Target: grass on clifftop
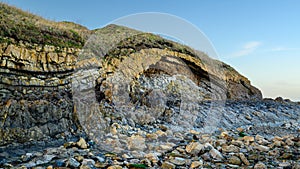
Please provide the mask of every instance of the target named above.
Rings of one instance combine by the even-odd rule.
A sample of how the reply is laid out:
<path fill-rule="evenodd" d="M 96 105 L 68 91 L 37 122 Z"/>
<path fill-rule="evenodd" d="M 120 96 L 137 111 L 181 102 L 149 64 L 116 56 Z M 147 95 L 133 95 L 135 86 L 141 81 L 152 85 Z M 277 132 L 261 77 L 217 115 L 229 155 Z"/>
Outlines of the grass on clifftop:
<path fill-rule="evenodd" d="M 23 41 L 31 43 L 40 44 L 45 44 L 57 46 L 62 47 L 70 47 L 81 48 L 84 44 L 85 40 L 90 32 L 87 28 L 77 24 L 69 22 L 56 22 L 47 20 L 43 18 L 10 6 L 0 2 L 0 42 L 7 41 L 7 38 L 11 38 L 17 41 Z"/>
<path fill-rule="evenodd" d="M 136 51 L 142 48 L 154 48 L 167 49 L 194 56 L 201 57 L 202 62 L 206 63 L 213 61 L 205 53 L 191 49 L 190 47 L 171 41 L 151 33 L 146 33 L 122 26 L 116 25 L 109 25 L 103 28 L 97 29 L 92 31 L 81 25 L 74 23 L 65 21 L 63 22 L 56 22 L 47 20 L 41 17 L 8 5 L 4 3 L 0 2 L 0 42 L 10 42 L 10 37 L 16 41 L 24 41 L 32 44 L 51 45 L 59 47 L 67 47 L 82 48 L 90 35 L 93 34 L 99 34 L 101 39 L 112 41 L 116 41 L 121 48 L 131 48 Z M 223 64 L 224 69 L 231 73 L 237 73 L 233 68 L 226 64 Z M 117 56 L 131 53 L 121 53 L 121 51 L 111 51 L 111 54 Z M 214 65 L 218 65 L 222 64 L 221 62 L 214 60 Z M 98 49 L 96 45 L 103 45 L 102 43 L 100 44 L 96 44 L 95 48 Z"/>

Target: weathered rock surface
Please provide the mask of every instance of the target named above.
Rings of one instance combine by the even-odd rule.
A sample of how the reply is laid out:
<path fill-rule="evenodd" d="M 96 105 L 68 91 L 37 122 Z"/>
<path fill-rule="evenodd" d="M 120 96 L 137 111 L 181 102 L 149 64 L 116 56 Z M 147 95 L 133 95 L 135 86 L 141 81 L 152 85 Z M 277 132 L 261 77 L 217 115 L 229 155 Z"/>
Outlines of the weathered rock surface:
<path fill-rule="evenodd" d="M 223 63 L 210 59 L 202 53 L 198 51 L 199 56 L 187 47 L 181 46 L 175 43 L 165 40 L 155 35 L 142 33 L 141 35 L 135 35 L 130 39 L 123 40 L 119 43 L 105 55 L 105 61 L 100 64 L 102 58 L 91 57 L 85 58 L 81 58 L 82 49 L 74 48 L 64 48 L 48 45 L 31 44 L 23 41 L 16 42 L 16 41 L 1 43 L 0 48 L 0 69 L 1 75 L 0 82 L 1 88 L 0 92 L 1 100 L 1 115 L 0 144 L 2 145 L 14 142 L 24 142 L 34 138 L 38 140 L 50 136 L 52 137 L 63 132 L 75 132 L 79 126 L 76 121 L 77 120 L 73 99 L 72 82 L 73 84 L 73 91 L 77 84 L 72 81 L 80 81 L 81 86 L 89 86 L 94 92 L 98 93 L 99 101 L 105 100 L 105 102 L 119 102 L 118 98 L 114 98 L 110 93 L 117 92 L 122 92 L 123 88 L 115 89 L 118 85 L 114 85 L 121 80 L 136 85 L 131 87 L 130 97 L 123 101 L 134 104 L 142 100 L 140 91 L 143 87 L 147 90 L 158 89 L 162 90 L 167 86 L 172 87 L 171 77 L 182 74 L 200 87 L 202 93 L 195 93 L 201 99 L 226 99 L 227 95 L 230 99 L 242 99 L 261 98 L 261 94 L 258 90 L 251 86 L 249 81 L 227 65 Z M 98 88 L 94 89 L 86 83 L 88 82 L 92 83 L 93 79 L 86 81 L 80 77 L 82 74 L 76 72 L 86 69 L 93 69 L 96 71 L 102 66 L 98 80 Z M 149 96 L 144 94 L 144 97 L 149 97 L 148 106 L 154 103 L 156 97 L 162 97 L 150 91 Z M 165 83 L 151 87 L 151 81 L 157 79 L 157 85 L 162 82 L 160 77 L 165 78 Z M 110 31 L 120 28 L 114 25 L 103 28 Z M 157 110 L 158 116 L 162 116 L 166 109 Z M 141 86 L 141 80 L 150 82 Z M 180 86 L 177 90 L 189 90 Z M 173 90 L 165 94 L 174 95 Z M 122 74 L 121 78 L 115 74 Z M 178 51 L 180 46 L 182 51 Z"/>
<path fill-rule="evenodd" d="M 299 167 L 299 143 L 300 105 L 281 98 L 274 100 L 268 99 L 262 100 L 261 92 L 251 85 L 250 81 L 225 63 L 209 58 L 206 54 L 149 33 L 145 33 L 115 25 L 110 25 L 102 29 L 91 31 L 71 23 L 56 23 L 43 20 L 38 25 L 30 19 L 42 19 L 0 3 L 0 10 L 5 21 L 1 22 L 0 37 L 0 167 L 8 168 L 15 166 L 35 167 L 108 168 L 195 168 L 199 167 L 224 168 L 252 167 L 256 168 L 275 167 Z M 26 35 L 27 29 L 35 30 Z M 15 26 L 20 27 L 20 31 L 15 30 Z M 89 40 L 86 38 L 93 33 Z M 13 20 L 10 16 L 17 16 Z"/>
<path fill-rule="evenodd" d="M 213 121 L 217 116 L 223 118 L 220 122 L 218 127 L 233 128 L 239 124 L 239 126 L 246 126 L 254 123 L 253 128 L 265 125 L 275 127 L 282 123 L 281 119 L 286 119 L 287 128 L 291 127 L 295 129 L 298 122 L 297 105 L 289 106 L 282 102 L 282 111 L 264 110 L 268 103 L 261 103 L 261 92 L 250 84 L 250 81 L 228 65 L 219 61 L 211 59 L 203 53 L 152 34 L 140 32 L 127 28 L 114 25 L 110 25 L 95 32 L 85 47 L 74 48 L 61 46 L 60 42 L 53 40 L 53 44 L 60 44 L 56 46 L 45 43 L 36 44 L 19 37 L 13 37 L 8 34 L 1 32 L 0 54 L 0 120 L 0 145 L 6 145 L 14 142 L 21 143 L 31 140 L 41 140 L 49 138 L 64 138 L 76 134 L 80 129 L 91 130 L 112 131 L 116 134 L 117 128 L 110 128 L 112 123 L 124 123 L 132 126 L 150 124 L 163 124 L 168 127 L 197 128 L 208 126 L 217 126 Z M 211 116 L 207 112 L 212 106 L 213 100 L 259 100 L 253 102 L 245 103 L 245 111 L 235 104 L 215 106 L 215 112 L 220 112 Z M 297 112 L 288 117 L 288 115 L 293 108 Z M 103 40 L 97 45 L 97 37 Z M 87 35 L 92 33 L 84 29 Z M 238 115 L 243 110 L 246 114 Z M 22 20 L 15 21 L 24 24 Z M 27 15 L 22 16 L 26 21 Z M 260 120 L 266 123 L 259 124 Z M 95 41 L 96 44 L 88 44 Z"/>
<path fill-rule="evenodd" d="M 1 106 L 0 113 L 1 122 L 0 135 L 0 143 L 1 145 L 13 142 L 24 142 L 33 139 L 41 139 L 50 136 L 54 136 L 62 133 L 66 131 L 65 129 L 74 127 L 73 116 L 73 110 L 70 81 L 71 72 L 75 62 L 74 52 L 68 51 L 57 53 L 54 46 L 36 46 L 34 49 L 33 46 L 27 46 L 19 44 L 1 44 L 1 66 L 0 70 L 1 74 L 0 87 Z M 61 64 L 66 66 L 59 66 Z"/>
<path fill-rule="evenodd" d="M 216 99 L 261 99 L 261 95 L 260 91 L 251 85 L 249 80 L 240 74 L 228 65 L 219 61 L 211 59 L 205 54 L 201 52 L 193 50 L 188 47 L 163 39 L 155 35 L 144 33 L 137 33 L 133 36 L 127 37 L 126 36 L 112 49 L 106 54 L 101 74 L 105 79 L 100 81 L 106 85 L 111 79 L 116 80 L 120 80 L 114 78 L 123 78 L 129 81 L 136 81 L 139 77 L 144 76 L 148 77 L 152 75 L 156 75 L 165 74 L 170 76 L 177 75 L 183 75 L 193 81 L 197 85 L 205 90 L 208 98 L 215 100 Z M 118 28 L 111 26 L 106 27 L 113 30 L 111 32 Z M 118 75 L 122 73 L 122 77 Z"/>

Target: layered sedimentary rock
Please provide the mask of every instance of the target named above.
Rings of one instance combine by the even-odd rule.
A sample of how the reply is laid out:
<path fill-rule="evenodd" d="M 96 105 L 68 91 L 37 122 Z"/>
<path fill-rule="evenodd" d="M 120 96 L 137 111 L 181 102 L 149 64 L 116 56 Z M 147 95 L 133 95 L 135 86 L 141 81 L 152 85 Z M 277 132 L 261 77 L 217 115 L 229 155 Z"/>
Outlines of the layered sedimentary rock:
<path fill-rule="evenodd" d="M 219 61 L 211 59 L 203 53 L 152 34 L 141 32 L 115 25 L 110 25 L 99 30 L 88 40 L 80 37 L 87 37 L 92 31 L 85 30 L 79 33 L 84 34 L 79 36 L 77 28 L 72 30 L 68 27 L 61 33 L 66 45 L 56 38 L 49 37 L 50 26 L 56 23 L 47 24 L 45 25 L 34 24 L 34 30 L 39 29 L 35 39 L 31 37 L 27 40 L 20 34 L 14 34 L 5 33 L 6 29 L 1 29 L 0 52 L 0 146 L 14 142 L 25 142 L 31 140 L 41 140 L 47 138 L 59 138 L 74 134 L 85 125 L 89 125 L 90 120 L 96 117 L 89 110 L 93 109 L 100 114 L 100 118 L 92 121 L 97 124 L 99 120 L 106 121 L 104 127 L 113 122 L 112 118 L 125 118 L 124 114 L 133 112 L 124 112 L 120 116 L 116 115 L 121 112 L 122 106 L 134 107 L 141 112 L 139 117 L 133 117 L 133 123 L 154 123 L 157 119 L 173 121 L 169 117 L 181 110 L 184 102 L 197 104 L 202 100 L 220 100 L 261 99 L 261 92 L 251 85 L 249 80 L 240 74 L 228 65 Z M 29 21 L 27 14 L 22 14 L 23 19 L 10 21 L 22 26 Z M 102 39 L 102 43 L 89 46 L 89 42 L 96 37 Z M 52 32 L 53 36 L 58 37 L 60 27 L 56 32 Z M 88 111 L 77 105 L 89 106 Z M 8 7 L 1 3 L 1 10 Z M 79 46 L 83 42 L 88 42 L 85 46 Z M 129 124 L 129 120 L 124 120 Z"/>
<path fill-rule="evenodd" d="M 189 129 L 200 129 L 206 127 L 217 127 L 217 119 L 222 116 L 224 105 L 220 104 L 210 105 L 211 109 L 201 108 L 203 101 L 208 101 L 212 100 L 222 102 L 228 99 L 233 100 L 250 100 L 261 99 L 261 95 L 260 91 L 251 85 L 248 79 L 241 75 L 228 65 L 216 60 L 210 58 L 202 52 L 196 51 L 190 48 L 149 33 L 137 32 L 130 29 L 114 25 L 110 25 L 95 33 L 93 40 L 88 42 L 84 49 L 88 51 L 89 55 L 82 53 L 80 58 L 87 58 L 92 56 L 101 60 L 101 67 L 97 73 L 87 72 L 85 74 L 91 73 L 95 76 L 96 84 L 95 88 L 84 88 L 84 90 L 75 90 L 74 95 L 75 97 L 78 116 L 83 128 L 88 131 L 92 139 L 98 142 L 104 149 L 110 147 L 109 142 L 110 129 L 112 124 L 119 124 L 133 126 L 156 125 L 164 124 L 172 128 L 173 132 L 182 131 Z M 79 75 L 76 81 L 82 81 Z"/>
<path fill-rule="evenodd" d="M 137 78 L 144 74 L 157 74 L 178 75 L 183 75 L 190 79 L 196 84 L 206 88 L 210 98 L 214 100 L 217 99 L 261 99 L 262 97 L 261 92 L 250 84 L 249 80 L 240 74 L 227 64 L 212 59 L 202 52 L 194 50 L 190 48 L 161 38 L 155 35 L 144 33 L 140 33 L 128 38 L 124 38 L 114 49 L 110 50 L 108 54 L 106 54 L 102 69 L 103 75 L 106 79 L 106 73 L 110 76 L 116 72 L 121 71 L 126 76 L 125 79 L 130 79 Z M 115 27 L 110 26 L 112 30 Z"/>
<path fill-rule="evenodd" d="M 1 66 L 0 70 L 1 74 L 0 86 L 1 108 L 1 115 L 0 144 L 5 144 L 13 142 L 23 142 L 32 139 L 41 139 L 49 136 L 53 136 L 65 132 L 71 132 L 71 128 L 76 129 L 73 114 L 73 107 L 70 80 L 75 63 L 78 50 L 72 49 L 58 49 L 53 46 L 44 45 L 16 44 L 9 44 L 5 43 L 1 45 L 0 53 L 1 55 Z"/>

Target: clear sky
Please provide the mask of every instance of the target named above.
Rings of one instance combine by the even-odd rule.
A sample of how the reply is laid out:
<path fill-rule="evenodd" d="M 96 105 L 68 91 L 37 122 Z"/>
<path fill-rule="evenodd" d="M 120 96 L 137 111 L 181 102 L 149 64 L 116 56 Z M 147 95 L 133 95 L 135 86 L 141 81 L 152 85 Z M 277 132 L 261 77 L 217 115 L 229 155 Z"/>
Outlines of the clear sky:
<path fill-rule="evenodd" d="M 2 1 L 43 17 L 47 19 L 58 21 L 72 21 L 83 25 L 91 29 L 99 28 L 118 18 L 131 14 L 146 12 L 159 12 L 168 13 L 182 18 L 190 22 L 203 31 L 211 41 L 218 53 L 218 58 L 222 61 L 229 64 L 251 80 L 252 84 L 262 90 L 264 97 L 273 97 L 282 96 L 282 97 L 300 101 L 300 1 L 294 0 L 228 0 L 224 1 L 218 0 L 150 0 L 106 0 L 48 0 L 0 0 Z"/>

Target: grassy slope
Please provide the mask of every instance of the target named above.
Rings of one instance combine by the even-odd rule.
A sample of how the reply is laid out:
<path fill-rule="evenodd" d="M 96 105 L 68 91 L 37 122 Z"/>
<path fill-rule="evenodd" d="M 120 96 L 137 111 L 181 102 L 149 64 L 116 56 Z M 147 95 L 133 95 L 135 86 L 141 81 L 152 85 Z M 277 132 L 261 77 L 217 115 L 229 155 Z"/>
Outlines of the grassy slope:
<path fill-rule="evenodd" d="M 233 68 L 226 64 L 219 61 L 210 59 L 207 55 L 202 52 L 196 51 L 184 45 L 168 40 L 156 35 L 142 32 L 125 27 L 116 25 L 109 25 L 103 28 L 90 31 L 85 27 L 81 25 L 70 22 L 56 22 L 47 20 L 43 18 L 21 10 L 19 9 L 0 2 L 0 42 L 9 42 L 11 38 L 17 41 L 24 41 L 26 42 L 45 45 L 46 44 L 62 47 L 69 47 L 82 48 L 91 34 L 100 34 L 102 39 L 113 41 L 117 37 L 116 41 L 121 42 L 116 46 L 121 46 L 135 49 L 136 52 L 141 48 L 159 48 L 163 49 L 167 48 L 171 50 L 199 57 L 205 63 L 212 62 L 216 65 L 221 65 L 229 72 L 234 74 L 238 73 Z M 125 54 L 120 51 L 113 50 L 114 54 L 110 53 L 108 55 L 117 57 L 116 55 Z M 122 39 L 123 36 L 128 37 L 128 35 L 132 35 L 134 37 Z"/>
<path fill-rule="evenodd" d="M 165 39 L 155 34 L 142 32 L 125 27 L 116 25 L 109 25 L 96 31 L 95 34 L 98 34 L 99 39 L 109 39 L 112 43 L 113 41 L 118 42 L 114 49 L 109 51 L 105 59 L 109 62 L 113 58 L 118 58 L 121 56 L 127 56 L 132 53 L 133 53 L 142 49 L 152 48 L 167 49 L 171 51 L 174 51 L 192 56 L 200 59 L 203 64 L 206 65 L 209 70 L 215 74 L 233 76 L 242 76 L 238 72 L 229 65 L 217 60 L 211 58 L 203 52 L 195 50 L 189 47 L 167 39 Z M 125 49 L 135 49 L 133 50 L 123 50 Z"/>
<path fill-rule="evenodd" d="M 81 48 L 84 44 L 85 40 L 90 32 L 87 28 L 73 23 L 67 22 L 59 22 L 49 21 L 44 19 L 40 17 L 21 10 L 17 8 L 9 6 L 5 4 L 0 2 L 0 42 L 6 41 L 10 41 L 9 38 L 11 38 L 17 41 L 25 41 L 30 43 L 43 44 L 50 44 L 55 46 L 66 47 L 72 47 Z"/>

